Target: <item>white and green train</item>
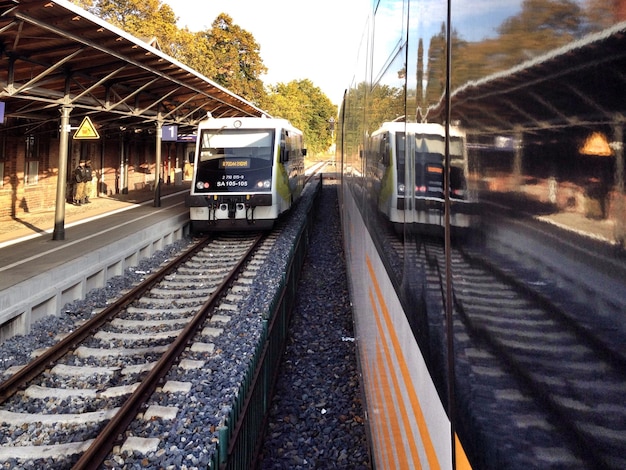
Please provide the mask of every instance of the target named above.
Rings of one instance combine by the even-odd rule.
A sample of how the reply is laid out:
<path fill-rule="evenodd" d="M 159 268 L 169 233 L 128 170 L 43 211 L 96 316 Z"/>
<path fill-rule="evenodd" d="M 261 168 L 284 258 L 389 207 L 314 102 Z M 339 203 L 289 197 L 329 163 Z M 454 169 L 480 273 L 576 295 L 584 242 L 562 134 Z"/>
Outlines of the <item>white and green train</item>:
<path fill-rule="evenodd" d="M 242 117 L 238 118 L 210 118 L 201 122 L 198 127 L 192 186 L 186 203 L 190 208 L 191 229 L 193 233 L 253 229 L 260 230 L 270 229 L 280 215 L 289 210 L 301 194 L 304 183 L 304 157 L 306 153 L 303 142 L 303 134 L 286 120 L 260 117 Z"/>
<path fill-rule="evenodd" d="M 475 203 L 467 185 L 468 163 L 465 133 L 459 127 L 450 126 L 448 146 L 449 166 L 446 166 L 446 129 L 442 124 L 432 123 L 385 122 L 371 136 L 369 140 L 368 172 L 378 208 L 395 227 L 398 232 L 409 230 L 443 232 L 444 226 L 445 193 L 444 188 L 446 170 L 449 176 L 450 224 L 454 230 L 467 230 L 475 223 Z"/>

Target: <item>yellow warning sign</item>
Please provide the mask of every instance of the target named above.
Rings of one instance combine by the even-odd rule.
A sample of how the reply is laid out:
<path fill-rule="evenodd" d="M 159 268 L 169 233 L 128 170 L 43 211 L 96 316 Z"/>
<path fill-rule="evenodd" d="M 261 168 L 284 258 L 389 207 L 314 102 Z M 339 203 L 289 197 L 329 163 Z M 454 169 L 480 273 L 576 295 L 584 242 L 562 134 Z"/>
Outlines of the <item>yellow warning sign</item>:
<path fill-rule="evenodd" d="M 99 139 L 100 137 L 89 117 L 86 115 L 72 139 Z"/>

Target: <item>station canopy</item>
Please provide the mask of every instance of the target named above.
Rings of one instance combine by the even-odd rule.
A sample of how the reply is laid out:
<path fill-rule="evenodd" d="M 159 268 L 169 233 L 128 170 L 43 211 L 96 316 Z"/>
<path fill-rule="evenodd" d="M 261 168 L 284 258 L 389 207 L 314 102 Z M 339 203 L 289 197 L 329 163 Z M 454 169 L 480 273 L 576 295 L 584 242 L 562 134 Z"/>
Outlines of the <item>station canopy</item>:
<path fill-rule="evenodd" d="M 570 127 L 608 125 L 625 122 L 626 114 L 626 21 L 600 32 L 593 34 L 508 70 L 469 83 L 451 92 L 451 121 L 455 121 L 477 133 L 494 134 L 500 133 L 558 131 Z M 442 101 L 437 107 L 429 109 L 425 118 L 442 122 L 446 107 Z"/>
<path fill-rule="evenodd" d="M 0 101 L 5 105 L 5 115 L 24 119 L 32 123 L 59 122 L 61 106 L 72 107 L 71 119 L 78 122 L 87 116 L 101 129 L 154 129 L 158 120 L 164 125 L 178 125 L 180 132 L 191 132 L 200 120 L 205 119 L 208 113 L 215 117 L 262 116 L 264 112 L 251 103 L 229 91 L 150 45 L 115 27 L 65 0 L 0 0 L 0 42 L 2 66 L 0 70 Z"/>

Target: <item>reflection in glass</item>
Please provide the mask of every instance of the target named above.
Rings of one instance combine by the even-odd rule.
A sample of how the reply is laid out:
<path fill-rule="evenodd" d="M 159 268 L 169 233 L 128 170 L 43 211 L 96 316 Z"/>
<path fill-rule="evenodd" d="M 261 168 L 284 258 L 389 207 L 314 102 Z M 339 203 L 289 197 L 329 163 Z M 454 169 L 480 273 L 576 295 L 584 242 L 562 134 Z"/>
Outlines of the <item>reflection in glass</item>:
<path fill-rule="evenodd" d="M 455 427 L 473 468 L 544 468 L 553 464 L 565 468 L 624 468 L 626 451 L 625 361 L 626 325 L 621 319 L 626 308 L 626 213 L 624 145 L 626 70 L 626 1 L 546 0 L 467 2 L 452 0 L 451 35 L 447 35 L 445 1 L 376 1 L 366 50 L 360 52 L 369 60 L 346 93 L 339 134 L 347 188 L 353 197 L 397 295 L 441 402 L 456 419 Z M 447 357 L 444 316 L 447 299 L 452 303 L 456 365 L 452 371 Z M 446 251 L 442 239 L 456 227 L 472 228 Z M 456 382 L 456 395 L 449 402 L 447 394 L 450 377 Z M 450 203 L 450 231 L 443 224 L 446 203 Z M 613 420 L 593 410 L 610 409 Z M 450 70 L 447 66 L 447 46 L 451 46 Z M 446 96 L 446 79 L 450 79 L 450 96 Z"/>

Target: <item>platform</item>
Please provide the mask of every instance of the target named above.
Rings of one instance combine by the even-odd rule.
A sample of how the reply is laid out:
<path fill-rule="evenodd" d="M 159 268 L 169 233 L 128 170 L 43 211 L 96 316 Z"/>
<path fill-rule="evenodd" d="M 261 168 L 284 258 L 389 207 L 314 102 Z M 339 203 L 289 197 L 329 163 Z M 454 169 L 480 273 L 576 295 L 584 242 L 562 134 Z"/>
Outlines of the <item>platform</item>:
<path fill-rule="evenodd" d="M 131 190 L 127 193 L 93 198 L 90 203 L 77 206 L 69 203 L 65 205 L 65 229 L 89 220 L 93 217 L 98 217 L 104 214 L 110 214 L 120 211 L 127 210 L 140 204 L 154 204 L 154 192 L 144 188 L 136 190 Z M 16 218 L 5 217 L 0 219 L 0 249 L 31 238 L 52 236 L 54 226 L 55 208 L 27 213 Z M 169 195 L 188 191 L 190 187 L 190 181 L 183 181 L 182 185 L 161 185 L 161 197 L 165 199 Z M 0 266 L 2 265 L 2 254 L 0 250 Z"/>
<path fill-rule="evenodd" d="M 125 268 L 135 265 L 143 258 L 184 236 L 190 213 L 183 203 L 190 187 L 188 182 L 180 186 L 165 186 L 161 189 L 159 206 L 155 207 L 154 193 L 146 190 L 131 191 L 118 197 L 103 197 L 94 199 L 91 203 L 78 206 L 66 204 L 64 240 L 53 240 L 54 211 L 33 213 L 19 219 L 0 220 L 0 327 L 0 338 L 28 331 L 31 323 L 44 315 L 55 314 L 67 302 L 84 296 L 90 289 L 101 287 L 113 276 L 121 274 Z"/>

